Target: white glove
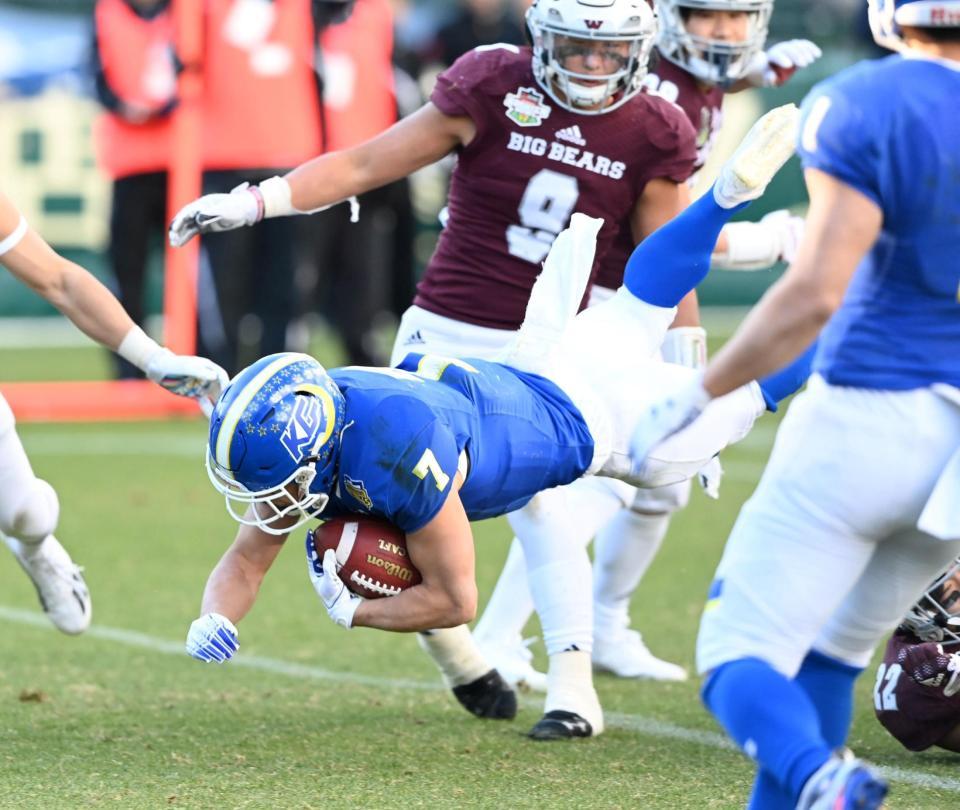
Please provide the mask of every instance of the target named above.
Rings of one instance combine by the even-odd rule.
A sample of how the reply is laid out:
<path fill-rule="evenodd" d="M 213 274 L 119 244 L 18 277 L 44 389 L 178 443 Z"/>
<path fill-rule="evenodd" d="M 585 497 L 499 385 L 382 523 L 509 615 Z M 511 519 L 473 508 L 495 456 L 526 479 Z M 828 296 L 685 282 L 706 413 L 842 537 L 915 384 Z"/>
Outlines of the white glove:
<path fill-rule="evenodd" d="M 792 214 L 788 209 L 781 209 L 768 214 L 758 222 L 743 221 L 728 223 L 722 230 L 728 246 L 724 252 L 714 253 L 711 258 L 711 268 L 732 271 L 754 271 L 766 269 L 781 260 L 789 264 L 794 260 L 803 234 L 805 222 L 803 218 Z"/>
<path fill-rule="evenodd" d="M 760 220 L 760 225 L 768 229 L 776 235 L 778 243 L 779 252 L 778 259 L 788 264 L 792 263 L 795 259 L 804 234 L 805 224 L 804 218 L 793 214 L 787 209 L 779 209 L 768 214 Z"/>
<path fill-rule="evenodd" d="M 169 242 L 174 247 L 179 247 L 185 244 L 194 236 L 201 233 L 222 232 L 254 224 L 264 217 L 264 204 L 259 189 L 252 188 L 245 182 L 235 188 L 228 194 L 221 193 L 205 195 L 183 207 L 175 216 L 169 228 Z"/>
<path fill-rule="evenodd" d="M 697 326 L 682 326 L 670 328 L 667 332 L 661 345 L 661 356 L 665 362 L 698 370 L 702 369 L 706 366 L 707 354 L 707 336 L 704 328 Z"/>
<path fill-rule="evenodd" d="M 697 479 L 705 495 L 715 500 L 719 498 L 721 481 L 724 472 L 718 456 L 714 456 L 697 474 Z"/>
<path fill-rule="evenodd" d="M 670 436 L 678 432 L 690 424 L 700 415 L 711 399 L 710 395 L 702 386 L 702 375 L 699 375 L 685 387 L 652 404 L 638 422 L 630 440 L 631 476 L 635 479 L 641 479 L 646 458 L 654 448 Z"/>
<path fill-rule="evenodd" d="M 164 348 L 150 356 L 145 366 L 144 370 L 147 377 L 164 388 L 176 394 L 214 403 L 229 381 L 226 371 L 208 359 L 196 356 L 176 355 L 168 349 Z"/>
<path fill-rule="evenodd" d="M 821 49 L 811 41 L 803 39 L 795 39 L 775 44 L 766 51 L 756 55 L 748 68 L 744 78 L 751 84 L 758 87 L 770 87 L 783 85 L 799 69 L 808 67 L 822 55 Z"/>
<path fill-rule="evenodd" d="M 216 613 L 208 613 L 194 621 L 189 629 L 185 647 L 188 654 L 196 659 L 207 662 L 223 663 L 230 659 L 239 650 L 238 632 L 235 626 L 228 618 Z"/>
<path fill-rule="evenodd" d="M 337 572 L 338 566 L 334 550 L 327 548 L 321 565 L 313 537 L 313 532 L 308 532 L 306 542 L 307 564 L 308 572 L 312 585 L 323 603 L 331 619 L 337 624 L 347 629 L 351 628 L 354 614 L 364 599 L 354 594 L 344 585 Z"/>

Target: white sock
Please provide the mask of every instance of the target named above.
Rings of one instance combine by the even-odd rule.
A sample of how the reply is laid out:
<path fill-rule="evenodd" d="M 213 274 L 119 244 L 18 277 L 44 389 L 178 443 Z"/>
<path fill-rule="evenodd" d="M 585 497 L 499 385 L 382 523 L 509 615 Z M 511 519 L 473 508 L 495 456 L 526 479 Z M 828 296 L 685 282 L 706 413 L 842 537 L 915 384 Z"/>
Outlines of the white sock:
<path fill-rule="evenodd" d="M 552 656 L 570 648 L 575 648 L 588 654 L 592 651 L 593 629 L 591 586 L 591 569 L 589 559 L 585 549 L 568 549 L 568 554 L 564 558 L 529 571 L 528 579 L 535 606 L 540 619 L 544 641 L 548 654 Z"/>
<path fill-rule="evenodd" d="M 623 508 L 599 533 L 595 541 L 594 577 L 595 629 L 599 636 L 610 616 L 627 617 L 631 597 L 656 555 L 668 530 L 671 517 L 670 513 L 646 514 Z M 615 623 L 621 627 L 627 625 L 619 620 Z"/>
<path fill-rule="evenodd" d="M 417 638 L 421 647 L 432 659 L 440 671 L 447 686 L 451 688 L 472 682 L 488 672 L 492 667 L 484 660 L 466 624 L 451 628 L 446 628 L 418 633 Z"/>
<path fill-rule="evenodd" d="M 581 716 L 591 724 L 594 735 L 601 733 L 604 727 L 602 709 L 592 682 L 592 667 L 589 653 L 584 651 L 565 651 L 550 656 L 548 675 L 548 689 L 544 712 L 559 710 L 573 712 Z"/>

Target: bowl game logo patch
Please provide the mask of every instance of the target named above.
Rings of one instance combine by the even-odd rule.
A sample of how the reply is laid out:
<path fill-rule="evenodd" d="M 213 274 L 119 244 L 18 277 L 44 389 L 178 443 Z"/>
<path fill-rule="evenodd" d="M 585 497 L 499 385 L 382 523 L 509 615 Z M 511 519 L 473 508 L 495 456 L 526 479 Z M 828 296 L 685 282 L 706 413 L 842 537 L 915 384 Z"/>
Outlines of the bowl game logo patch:
<path fill-rule="evenodd" d="M 506 116 L 521 127 L 539 126 L 551 114 L 551 108 L 543 103 L 544 99 L 543 95 L 535 89 L 527 87 L 520 87 L 513 93 L 509 93 L 504 97 L 503 104 L 507 108 Z"/>

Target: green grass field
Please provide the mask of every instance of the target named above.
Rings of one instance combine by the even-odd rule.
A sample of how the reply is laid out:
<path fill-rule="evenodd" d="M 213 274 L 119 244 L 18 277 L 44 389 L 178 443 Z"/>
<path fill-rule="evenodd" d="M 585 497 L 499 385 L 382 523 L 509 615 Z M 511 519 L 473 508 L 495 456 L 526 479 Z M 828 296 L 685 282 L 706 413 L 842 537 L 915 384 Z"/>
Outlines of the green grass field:
<path fill-rule="evenodd" d="M 734 808 L 744 806 L 752 766 L 726 743 L 697 699 L 697 685 L 631 682 L 598 675 L 598 688 L 608 716 L 608 732 L 595 739 L 566 744 L 533 744 L 522 735 L 539 717 L 538 701 L 528 696 L 516 722 L 482 722 L 467 715 L 441 687 L 432 667 L 411 638 L 363 629 L 346 632 L 331 624 L 307 581 L 299 536 L 282 552 L 253 612 L 241 625 L 241 654 L 227 666 L 203 665 L 182 653 L 183 638 L 197 612 L 205 577 L 233 536 L 232 525 L 203 471 L 204 424 L 191 422 L 21 426 L 21 434 L 37 472 L 57 486 L 63 507 L 59 535 L 85 569 L 94 597 L 94 627 L 82 638 L 58 635 L 38 612 L 32 586 L 10 557 L 0 568 L 0 808 L 174 807 L 199 808 L 481 807 L 486 808 Z M 676 519 L 663 549 L 633 602 L 634 619 L 653 651 L 691 667 L 699 611 L 727 532 L 760 472 L 776 427 L 769 418 L 727 456 L 722 499 L 715 503 L 695 493 L 692 505 Z M 876 724 L 871 710 L 872 677 L 862 678 L 851 744 L 857 752 L 884 767 L 893 780 L 890 808 L 926 808 L 948 804 L 960 797 L 955 756 L 944 754 L 909 755 Z M 481 594 L 488 595 L 507 550 L 507 523 L 497 519 L 475 526 Z M 89 369 L 103 364 L 97 357 L 85 357 Z"/>

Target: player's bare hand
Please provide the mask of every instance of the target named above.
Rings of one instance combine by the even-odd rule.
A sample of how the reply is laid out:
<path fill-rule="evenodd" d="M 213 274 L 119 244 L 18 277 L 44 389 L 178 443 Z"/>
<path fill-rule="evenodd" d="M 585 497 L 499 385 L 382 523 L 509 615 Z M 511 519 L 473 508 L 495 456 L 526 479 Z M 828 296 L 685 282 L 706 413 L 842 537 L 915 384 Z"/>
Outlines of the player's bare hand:
<path fill-rule="evenodd" d="M 174 247 L 181 247 L 197 234 L 227 231 L 254 224 L 263 218 L 263 203 L 258 191 L 251 188 L 247 182 L 235 187 L 229 194 L 213 194 L 205 195 L 183 207 L 175 216 L 169 228 L 169 242 Z"/>

